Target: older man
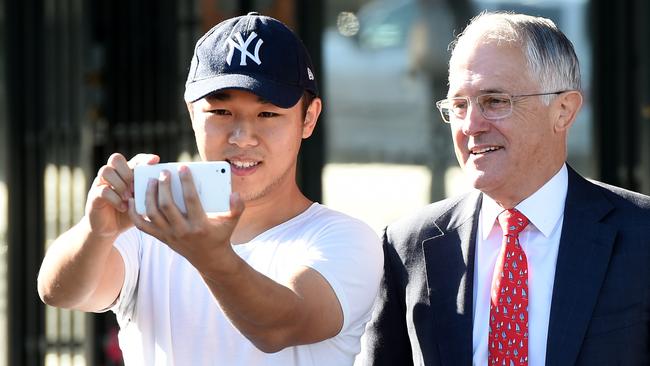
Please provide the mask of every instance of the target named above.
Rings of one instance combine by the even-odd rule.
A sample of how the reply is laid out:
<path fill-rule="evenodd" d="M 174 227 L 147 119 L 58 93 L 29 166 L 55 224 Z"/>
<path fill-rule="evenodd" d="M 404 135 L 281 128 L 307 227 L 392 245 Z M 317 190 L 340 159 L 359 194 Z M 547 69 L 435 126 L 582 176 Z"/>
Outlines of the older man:
<path fill-rule="evenodd" d="M 437 103 L 444 121 L 450 124 L 457 159 L 476 191 L 436 203 L 388 227 L 384 235 L 385 277 L 364 342 L 362 364 L 385 365 L 650 365 L 650 265 L 650 197 L 600 183 L 587 181 L 567 165 L 567 134 L 582 104 L 579 66 L 572 44 L 551 20 L 519 14 L 485 13 L 477 16 L 457 39 L 450 61 L 448 98 Z"/>

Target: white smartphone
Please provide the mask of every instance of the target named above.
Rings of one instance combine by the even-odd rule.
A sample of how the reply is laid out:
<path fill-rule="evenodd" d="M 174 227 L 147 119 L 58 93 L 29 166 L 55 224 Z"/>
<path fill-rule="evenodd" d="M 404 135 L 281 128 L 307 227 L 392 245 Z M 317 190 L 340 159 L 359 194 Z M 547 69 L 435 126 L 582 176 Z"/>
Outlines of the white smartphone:
<path fill-rule="evenodd" d="M 134 168 L 134 196 L 136 212 L 141 215 L 146 215 L 145 196 L 149 179 L 159 179 L 160 172 L 167 169 L 171 174 L 171 187 L 173 200 L 181 212 L 187 213 L 178 171 L 179 165 L 186 165 L 190 169 L 203 209 L 207 213 L 224 212 L 229 210 L 229 199 L 231 191 L 231 178 L 230 165 L 224 161 L 211 161 L 209 162 L 176 162 L 151 165 L 139 165 Z"/>

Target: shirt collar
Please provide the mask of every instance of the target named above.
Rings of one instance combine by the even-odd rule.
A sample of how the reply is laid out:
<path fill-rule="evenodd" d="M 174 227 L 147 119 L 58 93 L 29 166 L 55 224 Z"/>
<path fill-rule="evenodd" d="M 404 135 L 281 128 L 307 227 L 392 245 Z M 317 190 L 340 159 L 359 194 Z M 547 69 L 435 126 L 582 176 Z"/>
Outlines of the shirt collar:
<path fill-rule="evenodd" d="M 563 164 L 560 170 L 538 190 L 515 207 L 526 216 L 529 220 L 545 237 L 549 237 L 559 220 L 563 214 L 568 186 L 568 173 L 566 164 Z M 491 198 L 484 194 L 481 209 L 482 219 L 481 223 L 482 227 L 482 237 L 485 241 L 496 223 L 497 217 L 504 209 L 500 206 Z"/>

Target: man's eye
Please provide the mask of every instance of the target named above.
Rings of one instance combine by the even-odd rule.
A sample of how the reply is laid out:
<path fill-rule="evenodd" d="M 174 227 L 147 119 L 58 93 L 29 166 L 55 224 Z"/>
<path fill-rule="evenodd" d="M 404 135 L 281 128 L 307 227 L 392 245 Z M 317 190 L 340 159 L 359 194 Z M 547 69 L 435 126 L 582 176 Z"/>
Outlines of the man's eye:
<path fill-rule="evenodd" d="M 230 111 L 223 109 L 214 109 L 207 112 L 216 115 L 231 115 Z"/>
<path fill-rule="evenodd" d="M 278 116 L 278 114 L 273 112 L 260 112 L 258 116 L 262 118 L 270 118 Z"/>
<path fill-rule="evenodd" d="M 456 101 L 452 101 L 452 108 L 455 110 L 463 110 L 467 108 L 467 102 L 464 100 L 460 100 Z"/>
<path fill-rule="evenodd" d="M 486 99 L 486 104 L 493 107 L 497 107 L 501 106 L 506 105 L 509 103 L 508 99 L 500 97 L 490 97 Z"/>

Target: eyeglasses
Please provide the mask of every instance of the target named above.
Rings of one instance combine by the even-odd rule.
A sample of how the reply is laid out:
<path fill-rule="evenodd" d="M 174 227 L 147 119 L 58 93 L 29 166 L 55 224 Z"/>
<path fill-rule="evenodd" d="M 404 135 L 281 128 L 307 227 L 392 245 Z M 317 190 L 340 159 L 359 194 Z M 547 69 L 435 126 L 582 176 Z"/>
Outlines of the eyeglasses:
<path fill-rule="evenodd" d="M 514 100 L 526 97 L 549 95 L 557 95 L 566 92 L 567 90 L 563 91 L 531 94 L 513 95 L 502 93 L 490 93 L 479 95 L 475 97 L 457 97 L 445 99 L 436 102 L 436 106 L 439 110 L 444 122 L 450 123 L 452 118 L 457 119 L 466 119 L 468 109 L 473 99 L 474 105 L 478 104 L 480 110 L 483 117 L 489 120 L 495 120 L 507 117 L 511 115 Z"/>

